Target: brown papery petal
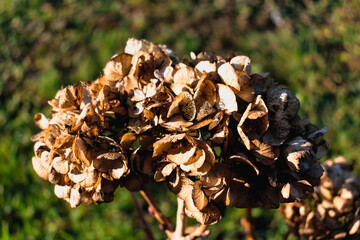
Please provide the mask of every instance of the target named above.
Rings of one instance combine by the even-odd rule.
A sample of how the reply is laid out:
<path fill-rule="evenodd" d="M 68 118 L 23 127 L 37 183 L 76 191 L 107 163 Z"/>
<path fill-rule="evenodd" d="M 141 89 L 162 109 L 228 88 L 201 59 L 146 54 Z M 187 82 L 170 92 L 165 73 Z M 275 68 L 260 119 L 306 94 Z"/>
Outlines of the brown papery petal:
<path fill-rule="evenodd" d="M 230 64 L 233 66 L 236 71 L 246 71 L 250 76 L 251 72 L 251 64 L 250 66 L 251 59 L 247 56 L 236 56 L 230 60 Z"/>
<path fill-rule="evenodd" d="M 64 90 L 61 95 L 60 93 L 59 102 L 59 107 L 62 108 L 70 108 L 74 109 L 79 107 L 81 103 L 83 95 L 83 89 L 81 85 L 76 85 L 78 84 L 74 85 L 71 85 L 63 89 Z"/>
<path fill-rule="evenodd" d="M 115 56 L 107 63 L 104 69 L 104 72 L 106 80 L 108 80 L 113 81 L 122 79 L 124 75 L 127 75 L 130 70 L 131 64 L 132 55 L 124 53 Z"/>
<path fill-rule="evenodd" d="M 202 98 L 201 100 L 196 103 L 196 109 L 197 113 L 196 118 L 197 121 L 200 121 L 205 117 L 217 111 L 212 107 L 211 103 L 207 101 Z"/>
<path fill-rule="evenodd" d="M 63 174 L 67 174 L 69 170 L 69 164 L 67 160 L 65 160 L 58 156 L 54 158 L 51 165 L 52 165 L 52 166 L 58 173 Z"/>
<path fill-rule="evenodd" d="M 204 72 L 208 73 L 212 72 L 216 72 L 216 62 L 211 63 L 210 61 L 200 61 L 195 67 L 195 69 L 199 72 L 197 73 L 202 74 Z"/>
<path fill-rule="evenodd" d="M 235 70 L 230 64 L 231 63 L 225 63 L 218 68 L 218 73 L 221 78 L 225 84 L 232 87 L 238 91 L 240 91 L 240 86 L 239 79 L 238 75 Z"/>
<path fill-rule="evenodd" d="M 293 201 L 303 199 L 306 197 L 306 193 L 308 192 L 312 192 L 313 191 L 313 187 L 306 181 L 304 180 L 302 181 L 301 181 L 290 183 L 285 184 L 281 190 L 282 199 L 283 197 L 287 203 L 287 201 Z"/>
<path fill-rule="evenodd" d="M 221 177 L 219 177 L 213 172 L 215 171 L 211 171 L 207 174 L 201 177 L 200 178 L 203 184 L 203 189 L 206 195 L 210 197 L 214 200 L 219 200 L 222 198 L 221 196 L 224 192 L 226 189 L 225 182 L 225 178 Z"/>
<path fill-rule="evenodd" d="M 131 154 L 130 161 L 132 165 L 132 169 L 135 170 L 136 170 L 144 174 L 150 174 L 153 170 L 153 162 L 151 156 L 148 151 L 146 151 L 142 149 L 139 147 Z"/>
<path fill-rule="evenodd" d="M 203 80 L 197 89 L 197 90 L 194 97 L 196 105 L 198 105 L 199 100 L 197 99 L 201 98 L 204 98 L 204 100 L 208 101 L 212 107 L 216 103 L 217 97 L 217 91 L 216 87 L 212 81 L 206 79 L 204 80 Z M 200 102 L 202 101 L 201 99 Z"/>
<path fill-rule="evenodd" d="M 79 162 L 83 162 L 86 166 L 90 166 L 91 163 L 94 158 L 94 154 L 91 148 L 80 138 L 76 138 L 73 143 L 73 145 L 72 147 L 74 156 Z"/>
<path fill-rule="evenodd" d="M 116 168 L 110 170 L 110 175 L 115 179 L 119 179 L 123 176 L 124 176 L 127 170 L 127 166 L 124 164 L 123 163 L 122 167 Z"/>
<path fill-rule="evenodd" d="M 189 196 L 191 199 L 193 188 L 193 180 L 192 182 L 189 178 L 183 177 L 179 177 L 178 181 L 177 181 L 174 183 L 169 182 L 169 189 L 176 194 L 181 199 L 185 201 L 185 199 Z"/>
<path fill-rule="evenodd" d="M 136 102 L 137 102 L 141 101 L 145 99 L 145 95 L 144 92 L 139 89 L 135 89 L 131 91 L 131 96 L 130 100 Z"/>
<path fill-rule="evenodd" d="M 85 207 L 91 206 L 94 202 L 92 198 L 92 192 L 84 191 L 82 191 L 80 197 L 81 195 L 81 200 L 80 200 L 82 205 L 87 206 Z"/>
<path fill-rule="evenodd" d="M 177 83 L 175 82 L 170 85 L 171 90 L 176 94 L 174 95 L 178 95 L 182 93 L 180 92 L 186 92 L 193 93 L 193 90 L 189 85 L 181 83 Z"/>
<path fill-rule="evenodd" d="M 87 173 L 82 169 L 80 171 L 78 168 L 75 164 L 70 164 L 70 171 L 68 172 L 68 176 L 71 181 L 75 183 L 79 183 L 85 180 L 86 176 Z"/>
<path fill-rule="evenodd" d="M 238 125 L 237 127 L 239 132 L 240 135 L 240 133 L 239 129 L 241 129 L 241 132 L 243 132 L 241 128 L 245 121 L 248 117 L 253 106 L 253 104 L 252 103 L 248 104 L 248 105 L 246 109 L 242 115 Z M 249 149 L 250 149 L 250 147 L 246 147 Z"/>
<path fill-rule="evenodd" d="M 360 230 L 360 219 L 357 219 L 352 225 L 350 228 L 349 233 L 351 235 L 359 234 Z"/>
<path fill-rule="evenodd" d="M 202 120 L 202 121 L 195 124 L 188 128 L 189 131 L 199 129 L 204 127 L 208 125 L 214 121 L 210 118 L 206 118 L 208 119 Z"/>
<path fill-rule="evenodd" d="M 181 164 L 180 167 L 183 171 L 188 172 L 190 172 L 189 176 L 197 175 L 199 174 L 195 171 L 199 168 L 204 164 L 205 160 L 205 152 L 201 149 L 197 149 L 193 156 L 189 159 L 187 163 Z M 196 174 L 191 174 L 191 172 L 193 172 Z"/>
<path fill-rule="evenodd" d="M 257 175 L 259 175 L 260 172 L 257 166 L 256 166 L 249 160 L 245 154 L 241 153 L 235 153 L 237 154 L 233 155 L 229 158 L 231 162 L 232 161 L 237 162 L 244 163 L 249 165 L 253 168 Z"/>
<path fill-rule="evenodd" d="M 80 191 L 79 193 L 80 186 L 78 186 L 71 189 L 70 199 L 70 203 L 69 201 L 71 207 L 74 208 L 78 206 L 78 204 L 79 206 L 81 202 L 81 198 Z"/>
<path fill-rule="evenodd" d="M 84 187 L 85 188 L 96 187 L 101 177 L 100 173 L 95 169 L 90 167 L 90 168 L 86 170 L 87 171 L 82 174 L 85 174 L 85 178 L 84 180 L 80 182 L 80 186 Z"/>
<path fill-rule="evenodd" d="M 222 214 L 219 209 L 212 204 L 210 203 L 201 211 L 199 211 L 191 213 L 192 215 L 199 223 L 209 225 L 214 224 L 222 218 Z"/>
<path fill-rule="evenodd" d="M 48 127 L 49 123 L 49 119 L 47 119 L 42 113 L 38 113 L 34 115 L 34 120 L 36 125 L 43 130 L 44 130 Z"/>
<path fill-rule="evenodd" d="M 240 86 L 241 90 L 239 91 L 235 91 L 236 94 L 245 101 L 249 103 L 253 101 L 255 97 L 255 86 L 252 82 L 248 74 L 245 72 L 239 71 L 241 72 L 237 72 Z"/>
<path fill-rule="evenodd" d="M 129 74 L 135 77 L 143 79 L 146 83 L 153 77 L 153 72 L 155 64 L 154 59 L 154 57 L 149 53 L 145 51 L 141 50 L 140 51 L 134 54 L 131 61 L 132 67 Z"/>
<path fill-rule="evenodd" d="M 199 208 L 200 212 L 202 210 L 206 207 L 208 203 L 208 199 L 201 187 L 202 187 L 202 185 L 201 181 L 196 181 L 193 186 L 192 197 L 194 204 L 198 210 Z"/>
<path fill-rule="evenodd" d="M 35 156 L 32 159 L 32 164 L 35 171 L 37 175 L 46 180 L 48 180 L 49 174 L 49 173 L 48 169 L 43 166 L 41 162 L 41 159 Z"/>
<path fill-rule="evenodd" d="M 187 134 L 183 133 L 182 134 L 170 135 L 168 135 L 157 141 L 153 144 L 153 149 L 154 147 L 153 153 L 153 157 L 156 157 L 167 153 L 171 147 L 173 143 L 175 143 L 185 138 L 189 138 L 187 136 Z"/>
<path fill-rule="evenodd" d="M 135 118 L 131 118 L 128 124 L 128 129 L 132 130 L 133 131 L 137 134 L 140 134 L 152 128 L 153 127 L 149 121 L 147 121 L 144 117 L 140 115 L 140 117 Z"/>
<path fill-rule="evenodd" d="M 71 190 L 71 186 L 65 186 L 55 185 L 54 192 L 57 197 L 63 199 L 70 199 Z"/>
<path fill-rule="evenodd" d="M 193 122 L 186 121 L 181 115 L 177 115 L 173 117 L 166 121 L 160 122 L 160 125 L 166 128 L 167 128 L 168 131 L 185 131 L 189 130 L 187 128 L 193 125 Z"/>
<path fill-rule="evenodd" d="M 46 145 L 45 143 L 41 142 L 36 142 L 34 145 L 34 150 L 35 154 L 37 157 L 41 157 L 42 152 L 47 151 L 49 152 L 50 150 Z"/>
<path fill-rule="evenodd" d="M 123 148 L 124 149 L 129 149 L 136 140 L 137 139 L 136 134 L 132 133 L 125 133 L 122 137 L 120 143 L 120 144 Z"/>
<path fill-rule="evenodd" d="M 238 111 L 238 105 L 236 100 L 236 96 L 232 90 L 231 89 L 231 88 L 223 84 L 217 84 L 219 97 L 220 97 L 220 100 L 216 107 L 221 110 L 226 110 L 226 113 L 229 114 L 233 113 Z"/>
<path fill-rule="evenodd" d="M 128 54 L 132 54 L 132 55 L 140 51 L 140 50 L 144 50 L 148 51 L 152 44 L 152 43 L 146 40 L 138 40 L 133 38 L 129 38 L 127 41 L 124 51 L 124 52 Z"/>
<path fill-rule="evenodd" d="M 251 151 L 253 151 L 254 155 L 265 165 L 270 165 L 274 163 L 277 159 L 280 153 L 280 150 L 276 147 L 260 142 L 258 139 L 255 139 L 251 141 Z"/>
<path fill-rule="evenodd" d="M 178 165 L 184 164 L 188 162 L 190 158 L 194 155 L 196 151 L 196 147 L 194 146 L 189 145 L 185 147 L 180 145 L 182 147 L 174 147 L 170 149 L 167 155 L 167 159 L 172 162 L 177 164 Z"/>
<path fill-rule="evenodd" d="M 215 160 L 215 155 L 212 149 L 207 143 L 203 141 L 200 141 L 196 144 L 198 144 L 198 147 L 204 150 L 206 155 L 206 162 L 210 164 L 212 168 L 213 164 L 214 166 Z"/>
<path fill-rule="evenodd" d="M 221 111 L 215 114 L 215 115 L 212 120 L 212 121 L 209 125 L 208 129 L 211 130 L 217 126 L 218 126 L 219 122 L 220 123 L 224 116 L 225 112 L 224 109 L 223 111 Z"/>
<path fill-rule="evenodd" d="M 65 135 L 63 134 L 57 138 L 55 143 L 53 147 L 53 150 L 51 156 L 51 161 L 54 156 L 55 156 L 54 154 L 56 153 L 62 157 L 63 159 L 67 158 L 65 157 L 65 153 L 68 157 L 71 152 L 71 144 L 73 141 L 73 136 L 71 135 Z M 66 138 L 69 137 L 69 139 Z"/>
<path fill-rule="evenodd" d="M 111 153 L 106 153 L 99 155 L 95 160 L 94 158 L 93 164 L 95 168 L 101 170 L 99 171 L 105 172 L 111 169 L 121 169 L 125 168 L 124 172 L 125 171 L 127 170 L 126 162 L 126 158 L 125 157 L 122 153 L 118 152 L 109 152 Z"/>
<path fill-rule="evenodd" d="M 174 76 L 174 83 L 178 83 L 186 85 L 191 86 L 191 85 L 195 80 L 196 79 L 194 69 L 189 67 L 184 67 L 176 71 L 176 72 Z"/>
<path fill-rule="evenodd" d="M 162 168 L 161 172 L 164 177 L 166 177 L 170 175 L 175 168 L 176 168 L 177 164 L 173 163 L 169 163 L 165 165 L 166 166 Z"/>
<path fill-rule="evenodd" d="M 287 147 L 284 148 L 284 153 L 287 159 L 287 165 L 294 171 L 300 171 L 301 169 L 301 161 L 304 157 L 309 156 L 311 148 L 312 148 L 312 144 L 306 140 L 300 137 L 297 137 L 286 143 Z"/>
<path fill-rule="evenodd" d="M 128 94 L 131 95 L 131 91 L 139 87 L 139 84 L 137 78 L 132 75 L 126 75 L 122 80 L 119 85 L 120 90 L 121 89 Z M 100 92 L 101 94 L 101 91 Z"/>
<path fill-rule="evenodd" d="M 265 103 L 261 97 L 261 95 L 258 95 L 255 101 L 253 108 L 250 112 L 248 116 L 248 118 L 253 120 L 264 117 L 268 114 L 268 110 L 265 104 Z"/>
<path fill-rule="evenodd" d="M 197 56 L 197 58 L 196 56 L 197 60 L 202 61 L 208 61 L 206 60 L 212 61 L 210 62 L 216 61 L 216 57 L 213 52 L 209 51 L 202 51 L 204 52 L 200 52 Z"/>
<path fill-rule="evenodd" d="M 68 185 L 70 184 L 70 180 L 68 176 L 68 175 L 61 174 L 55 171 L 56 170 L 52 168 L 49 174 L 48 181 L 53 184 L 62 185 Z"/>
<path fill-rule="evenodd" d="M 169 118 L 175 114 L 180 113 L 180 111 L 185 120 L 192 121 L 195 117 L 196 112 L 195 105 L 195 104 L 191 95 L 187 92 L 182 92 L 177 96 L 176 96 L 170 106 L 167 114 L 167 118 Z"/>

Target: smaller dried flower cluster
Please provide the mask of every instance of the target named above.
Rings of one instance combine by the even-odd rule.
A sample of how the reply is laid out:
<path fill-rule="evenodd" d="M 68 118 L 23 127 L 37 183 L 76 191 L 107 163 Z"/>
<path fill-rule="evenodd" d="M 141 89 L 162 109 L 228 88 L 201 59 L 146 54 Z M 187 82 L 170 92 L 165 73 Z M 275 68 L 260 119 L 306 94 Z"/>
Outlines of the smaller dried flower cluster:
<path fill-rule="evenodd" d="M 112 201 L 114 191 L 118 187 L 120 178 L 128 175 L 128 162 L 125 156 L 122 154 L 120 145 L 110 138 L 98 134 L 107 128 L 108 122 L 105 116 L 118 108 L 109 105 L 104 109 L 105 100 L 101 99 L 101 95 L 97 98 L 92 98 L 82 85 L 74 85 L 59 91 L 54 99 L 49 102 L 52 107 L 53 118 L 49 120 L 42 114 L 35 114 L 35 123 L 43 130 L 32 138 L 37 141 L 34 147 L 35 155 L 32 160 L 33 165 L 36 172 L 39 176 L 55 184 L 55 194 L 60 198 L 67 200 L 73 208 L 82 203 L 87 206 L 96 203 L 107 202 Z M 100 98 L 102 104 L 96 103 Z"/>
<path fill-rule="evenodd" d="M 344 157 L 338 157 L 333 160 L 327 160 L 323 165 L 325 172 L 321 180 L 320 185 L 316 187 L 313 193 L 308 195 L 306 199 L 299 202 L 284 204 L 280 209 L 287 222 L 289 232 L 299 237 L 302 236 L 308 239 L 358 239 L 360 235 L 360 180 L 355 178 L 351 173 L 352 167 Z"/>
<path fill-rule="evenodd" d="M 94 81 L 66 87 L 58 92 L 54 100 L 49 102 L 52 107 L 52 120 L 41 114 L 35 115 L 35 122 L 43 131 L 34 137 L 35 145 L 34 169 L 40 176 L 56 185 L 55 192 L 57 196 L 68 200 L 73 208 L 82 203 L 87 205 L 111 201 L 116 188 L 120 185 L 131 191 L 138 191 L 145 183 L 148 175 L 153 173 L 155 181 L 166 181 L 171 191 L 184 201 L 186 213 L 203 224 L 213 224 L 221 218 L 226 207 L 250 208 L 254 207 L 277 208 L 281 202 L 288 202 L 304 198 L 320 180 L 323 170 L 318 161 L 327 153 L 327 143 L 321 138 L 325 131 L 298 116 L 300 104 L 296 96 L 286 89 L 278 87 L 266 74 L 251 74 L 250 58 L 243 56 L 231 56 L 225 59 L 210 52 L 203 52 L 197 55 L 191 54 L 192 62 L 180 63 L 170 50 L 161 45 L 130 39 L 123 53 L 115 56 L 106 64 L 103 75 Z"/>

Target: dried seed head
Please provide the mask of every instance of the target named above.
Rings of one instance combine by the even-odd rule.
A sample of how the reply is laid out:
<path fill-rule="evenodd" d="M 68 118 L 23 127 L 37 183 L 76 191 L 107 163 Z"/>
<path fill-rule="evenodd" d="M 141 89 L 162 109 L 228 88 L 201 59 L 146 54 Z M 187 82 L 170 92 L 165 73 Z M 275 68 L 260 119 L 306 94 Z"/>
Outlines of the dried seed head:
<path fill-rule="evenodd" d="M 132 191 L 139 191 L 147 181 L 148 174 L 154 174 L 155 181 L 167 181 L 170 190 L 184 200 L 187 214 L 204 224 L 212 224 L 222 218 L 226 206 L 242 208 L 249 207 L 277 208 L 281 202 L 298 201 L 313 191 L 313 187 L 320 181 L 323 170 L 318 161 L 327 153 L 327 144 L 321 137 L 326 131 L 297 116 L 300 102 L 289 90 L 277 87 L 274 81 L 265 74 L 251 74 L 250 58 L 241 55 L 225 59 L 210 52 L 202 52 L 198 55 L 190 54 L 193 62 L 185 61 L 181 63 L 167 46 L 154 44 L 145 40 L 129 39 L 124 52 L 116 55 L 104 66 L 104 74 L 94 81 L 69 86 L 58 91 L 54 99 L 50 101 L 52 116 L 48 119 L 42 114 L 35 114 L 35 124 L 43 130 L 32 138 L 36 142 L 34 149 L 35 155 L 32 160 L 35 172 L 41 177 L 56 185 L 55 194 L 69 202 L 72 207 L 112 201 L 118 185 Z M 322 180 L 324 184 L 318 188 L 328 201 L 309 217 L 308 224 L 312 226 L 319 215 L 338 216 L 341 207 L 347 211 L 358 194 L 356 181 L 343 183 L 344 179 L 332 180 L 332 176 L 342 175 L 339 169 L 331 168 Z M 356 233 L 359 224 L 354 223 L 351 228 Z M 291 215 L 293 211 L 288 210 L 286 215 Z"/>
<path fill-rule="evenodd" d="M 356 213 L 360 210 L 359 195 L 360 197 L 360 181 L 347 171 L 350 165 L 342 156 L 334 160 L 327 160 L 323 165 L 325 172 L 318 187 L 316 187 L 314 192 L 308 194 L 305 201 L 292 203 L 288 203 L 282 206 L 281 211 L 287 222 L 290 232 L 297 236 L 303 236 L 310 239 L 322 238 L 323 239 L 335 239 L 341 236 L 343 238 L 357 238 L 360 236 L 359 227 L 359 219 Z M 285 185 L 282 191 L 284 198 L 291 197 L 291 192 L 289 195 L 289 186 Z"/>

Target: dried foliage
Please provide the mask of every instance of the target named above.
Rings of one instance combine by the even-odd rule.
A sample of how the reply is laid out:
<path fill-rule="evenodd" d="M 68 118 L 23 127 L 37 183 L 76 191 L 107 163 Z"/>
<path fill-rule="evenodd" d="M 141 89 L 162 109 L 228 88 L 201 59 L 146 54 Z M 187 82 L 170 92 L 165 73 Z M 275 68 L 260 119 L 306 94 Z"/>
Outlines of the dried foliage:
<path fill-rule="evenodd" d="M 210 52 L 191 53 L 191 61 L 180 62 L 166 46 L 154 44 L 144 40 L 129 39 L 124 53 L 115 56 L 105 65 L 104 72 L 97 80 L 66 87 L 58 92 L 55 98 L 50 101 L 52 118 L 48 119 L 42 114 L 35 115 L 35 122 L 43 131 L 33 137 L 36 142 L 33 166 L 38 175 L 56 185 L 55 192 L 57 196 L 66 200 L 74 207 L 82 203 L 86 205 L 112 201 L 115 190 L 120 185 L 131 191 L 139 191 L 152 173 L 156 182 L 166 181 L 170 190 L 183 200 L 187 215 L 206 225 L 214 223 L 221 219 L 227 206 L 241 208 L 278 208 L 280 203 L 303 199 L 320 181 L 323 171 L 318 161 L 327 153 L 327 144 L 321 137 L 326 130 L 318 128 L 307 120 L 298 117 L 299 101 L 289 90 L 281 88 L 266 74 L 251 74 L 250 58 L 242 56 L 219 57 Z"/>
<path fill-rule="evenodd" d="M 289 228 L 289 232 L 298 237 L 302 236 L 308 239 L 358 239 L 360 236 L 360 218 L 359 214 L 360 208 L 360 180 L 355 178 L 352 174 L 352 165 L 348 163 L 344 157 L 338 157 L 333 160 L 327 160 L 323 165 L 325 171 L 319 186 L 315 187 L 315 191 L 307 196 L 306 199 L 298 202 L 285 204 L 281 207 L 281 211 L 287 222 Z"/>

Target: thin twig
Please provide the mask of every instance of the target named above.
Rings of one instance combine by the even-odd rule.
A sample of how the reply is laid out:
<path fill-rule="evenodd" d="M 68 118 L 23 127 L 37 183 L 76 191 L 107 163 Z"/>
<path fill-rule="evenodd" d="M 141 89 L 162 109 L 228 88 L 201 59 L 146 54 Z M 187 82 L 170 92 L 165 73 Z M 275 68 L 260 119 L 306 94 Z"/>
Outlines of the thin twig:
<path fill-rule="evenodd" d="M 246 235 L 246 239 L 249 240 L 254 240 L 256 239 L 254 231 L 255 229 L 251 213 L 251 208 L 246 208 L 246 217 L 241 219 L 241 224 L 244 226 Z"/>
<path fill-rule="evenodd" d="M 202 224 L 198 226 L 193 230 L 188 234 L 190 235 L 185 236 L 184 240 L 192 240 L 196 238 L 197 237 L 204 235 L 208 235 L 210 233 L 204 234 L 204 233 L 206 230 L 208 226 L 209 225 Z"/>
<path fill-rule="evenodd" d="M 168 218 L 163 214 L 154 198 L 153 197 L 147 189 L 146 187 L 143 187 L 143 189 L 139 191 L 145 200 L 153 210 L 154 212 L 154 216 L 163 227 L 164 225 L 164 230 L 167 235 L 170 239 L 172 239 L 173 231 L 173 226 Z"/>
<path fill-rule="evenodd" d="M 146 234 L 148 240 L 155 240 L 154 236 L 153 235 L 152 231 L 149 225 L 145 219 L 143 211 L 142 211 L 140 203 L 135 193 L 130 191 L 129 190 L 130 195 L 136 211 L 140 220 L 140 222 L 141 226 Z"/>
<path fill-rule="evenodd" d="M 187 217 L 185 213 L 185 208 L 183 199 L 177 198 L 178 205 L 176 223 L 176 228 L 173 237 L 175 239 L 179 239 L 183 237 L 184 236 L 187 219 Z"/>

